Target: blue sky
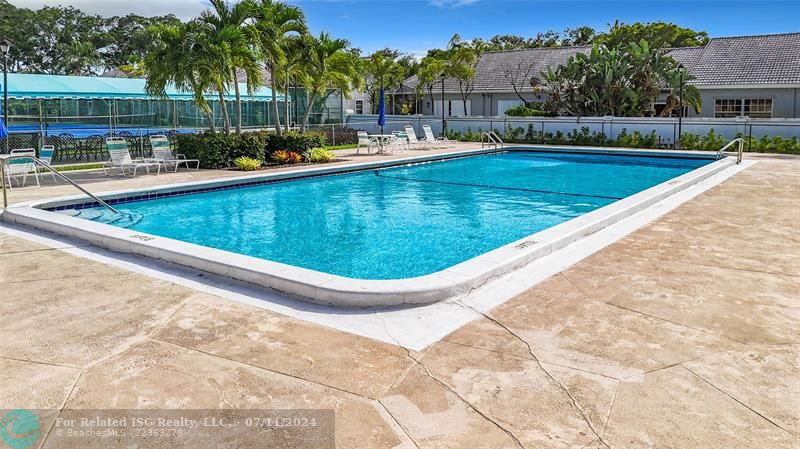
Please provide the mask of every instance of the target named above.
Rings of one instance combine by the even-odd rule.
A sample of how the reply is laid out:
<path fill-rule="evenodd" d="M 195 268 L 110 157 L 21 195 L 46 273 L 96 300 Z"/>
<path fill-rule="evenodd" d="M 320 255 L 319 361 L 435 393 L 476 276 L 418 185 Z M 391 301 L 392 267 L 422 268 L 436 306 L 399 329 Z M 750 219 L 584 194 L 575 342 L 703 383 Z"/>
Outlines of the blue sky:
<path fill-rule="evenodd" d="M 310 25 L 315 30 L 325 29 L 335 35 L 347 38 L 356 46 L 368 51 L 387 46 L 415 53 L 424 53 L 428 48 L 445 45 L 454 32 L 458 32 L 465 38 L 490 37 L 496 34 L 515 34 L 530 36 L 542 31 L 587 25 L 603 30 L 617 18 L 625 22 L 669 20 L 680 25 L 707 31 L 713 36 L 720 36 L 800 31 L 800 1 L 739 1 L 733 0 L 701 1 L 619 1 L 597 0 L 592 1 L 566 0 L 494 0 L 428 1 L 424 0 L 390 1 L 343 0 L 333 1 L 305 0 L 300 2 L 304 8 Z"/>
<path fill-rule="evenodd" d="M 668 20 L 680 25 L 707 31 L 713 36 L 774 33 L 800 31 L 800 0 L 641 0 L 637 1 L 601 0 L 300 0 L 291 0 L 304 9 L 312 32 L 328 31 L 337 37 L 348 38 L 354 46 L 368 52 L 387 46 L 420 55 L 430 48 L 444 46 L 456 31 L 466 38 L 492 36 L 496 34 L 517 34 L 527 36 L 551 29 L 559 31 L 565 28 L 587 25 L 604 30 L 616 18 L 626 22 Z M 191 18 L 207 6 L 207 0 L 10 0 L 14 5 L 37 8 L 44 4 L 69 4 L 89 12 L 120 15 L 132 12 L 145 15 L 173 13 L 182 18 Z"/>

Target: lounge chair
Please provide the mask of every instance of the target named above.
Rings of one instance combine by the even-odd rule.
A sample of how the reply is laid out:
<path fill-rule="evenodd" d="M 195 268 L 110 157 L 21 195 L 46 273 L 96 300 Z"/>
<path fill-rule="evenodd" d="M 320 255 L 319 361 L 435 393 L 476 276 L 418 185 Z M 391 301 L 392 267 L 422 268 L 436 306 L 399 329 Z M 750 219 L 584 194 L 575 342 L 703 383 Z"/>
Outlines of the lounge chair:
<path fill-rule="evenodd" d="M 160 175 L 161 163 L 153 159 L 138 158 L 134 159 L 130 155 L 127 142 L 125 139 L 117 137 L 110 137 L 106 139 L 106 144 L 110 158 L 103 166 L 104 173 L 107 177 L 114 168 L 118 168 L 122 172 L 123 176 L 127 174 L 125 169 L 130 169 L 135 178 L 138 168 L 143 167 L 149 175 L 151 167 L 155 167 L 157 171 Z"/>
<path fill-rule="evenodd" d="M 415 131 L 413 127 L 408 124 L 405 128 L 405 132 L 407 136 L 408 144 L 409 148 L 415 147 L 419 149 L 427 149 L 431 148 L 430 143 L 423 140 L 419 140 L 416 135 Z"/>
<path fill-rule="evenodd" d="M 40 150 L 38 159 L 44 164 L 50 167 L 51 165 L 55 150 L 53 145 L 43 145 Z M 54 184 L 58 182 L 54 172 L 48 170 L 54 181 Z"/>
<path fill-rule="evenodd" d="M 173 154 L 169 140 L 165 135 L 153 135 L 149 137 L 153 155 L 153 159 L 164 165 L 165 171 L 169 171 L 169 167 L 174 167 L 173 172 L 177 172 L 178 168 L 182 164 L 186 166 L 187 170 L 191 169 L 190 165 L 195 164 L 194 170 L 199 169 L 200 164 L 200 160 L 196 159 L 187 159 L 184 154 Z"/>
<path fill-rule="evenodd" d="M 450 146 L 456 142 L 453 141 L 444 136 L 436 138 L 434 134 L 430 125 L 423 125 L 423 129 L 425 136 L 425 140 L 431 142 L 432 146 L 435 143 L 439 143 L 443 149 L 444 147 Z"/>
<path fill-rule="evenodd" d="M 6 181 L 10 189 L 13 189 L 12 180 L 16 180 L 18 188 L 24 186 L 27 180 L 28 175 L 32 173 L 36 180 L 37 186 L 40 187 L 38 173 L 33 159 L 16 158 L 7 161 L 6 172 Z M 26 149 L 15 149 L 10 151 L 10 156 L 28 156 L 35 157 L 35 150 L 31 148 Z M 21 176 L 22 182 L 18 181 Z"/>

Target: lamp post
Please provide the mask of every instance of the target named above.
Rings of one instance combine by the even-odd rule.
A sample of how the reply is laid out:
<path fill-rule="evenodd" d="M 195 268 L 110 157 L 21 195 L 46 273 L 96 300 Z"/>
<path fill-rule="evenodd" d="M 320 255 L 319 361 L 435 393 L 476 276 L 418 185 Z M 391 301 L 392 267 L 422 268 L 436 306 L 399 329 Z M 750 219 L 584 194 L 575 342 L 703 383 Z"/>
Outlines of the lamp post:
<path fill-rule="evenodd" d="M 11 47 L 11 43 L 6 39 L 2 39 L 0 42 L 0 51 L 3 56 L 3 88 L 4 92 L 3 115 L 4 122 L 7 126 L 8 120 L 8 98 L 7 75 L 7 65 L 8 55 L 10 51 Z"/>
<path fill-rule="evenodd" d="M 8 55 L 11 48 L 11 43 L 6 39 L 4 38 L 0 40 L 0 51 L 3 56 L 3 125 L 8 127 L 8 88 L 7 65 Z M 5 142 L 5 146 L 6 152 L 8 152 L 9 142 L 10 138 L 6 135 Z M 1 179 L 0 182 L 4 182 Z"/>
<path fill-rule="evenodd" d="M 680 149 L 682 147 L 680 143 L 682 134 L 682 120 L 684 112 L 683 104 L 684 88 L 684 67 L 680 64 L 678 65 L 679 73 L 679 111 L 678 132 L 676 145 L 676 149 Z"/>
<path fill-rule="evenodd" d="M 445 80 L 446 76 L 443 72 L 440 76 L 441 84 L 441 98 L 442 118 L 442 122 L 441 127 L 442 125 L 441 137 L 446 137 L 446 130 L 445 113 L 444 90 Z"/>

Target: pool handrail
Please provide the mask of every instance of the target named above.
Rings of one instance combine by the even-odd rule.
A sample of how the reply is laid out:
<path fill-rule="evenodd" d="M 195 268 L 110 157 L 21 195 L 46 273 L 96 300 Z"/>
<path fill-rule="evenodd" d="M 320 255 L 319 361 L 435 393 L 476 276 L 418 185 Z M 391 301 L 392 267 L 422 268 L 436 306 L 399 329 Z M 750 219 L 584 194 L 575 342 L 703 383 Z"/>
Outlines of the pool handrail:
<path fill-rule="evenodd" d="M 744 139 L 739 136 L 728 143 L 719 150 L 717 152 L 717 159 L 720 159 L 723 155 L 724 152 L 738 142 L 737 154 L 737 158 L 736 163 L 739 164 L 742 162 L 743 157 Z"/>
<path fill-rule="evenodd" d="M 79 185 L 38 158 L 30 155 L 12 155 L 1 160 L 0 161 L 0 178 L 2 186 L 3 206 L 4 211 L 8 207 L 7 194 L 7 189 L 5 183 L 5 171 L 9 161 L 17 159 L 27 159 L 33 161 L 34 165 L 38 164 L 48 170 L 52 174 L 67 182 L 98 203 L 116 214 L 121 215 L 122 214 L 103 200 L 88 191 Z"/>
<path fill-rule="evenodd" d="M 484 144 L 490 144 L 494 145 L 494 148 L 497 149 L 499 144 L 500 148 L 504 148 L 504 143 L 502 139 L 493 131 L 486 132 L 486 131 L 481 134 L 481 148 L 484 148 Z M 484 142 L 484 137 L 486 137 L 488 141 Z"/>

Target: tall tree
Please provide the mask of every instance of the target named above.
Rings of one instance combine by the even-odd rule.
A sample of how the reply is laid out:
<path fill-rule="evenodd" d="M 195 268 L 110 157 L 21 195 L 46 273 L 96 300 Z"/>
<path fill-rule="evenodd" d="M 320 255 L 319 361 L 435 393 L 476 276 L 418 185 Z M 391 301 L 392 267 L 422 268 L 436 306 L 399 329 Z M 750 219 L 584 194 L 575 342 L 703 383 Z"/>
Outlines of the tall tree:
<path fill-rule="evenodd" d="M 512 86 L 512 88 L 517 96 L 523 103 L 526 107 L 528 105 L 529 101 L 522 96 L 521 90 L 526 87 L 531 87 L 531 81 L 533 74 L 534 66 L 536 62 L 535 60 L 528 60 L 522 59 L 515 62 L 509 62 L 502 65 L 501 70 L 504 77 Z"/>
<path fill-rule="evenodd" d="M 279 1 L 267 0 L 261 0 L 256 7 L 256 28 L 260 53 L 265 68 L 270 74 L 270 86 L 272 90 L 272 107 L 277 135 L 281 135 L 280 113 L 277 100 L 278 84 L 281 68 L 287 61 L 286 53 L 289 48 L 289 40 L 294 36 L 306 33 L 306 29 L 304 14 L 300 8 L 285 4 Z"/>
<path fill-rule="evenodd" d="M 621 48 L 609 48 L 603 45 L 595 45 L 588 54 L 579 53 L 569 59 L 567 63 L 555 69 L 551 67 L 542 74 L 550 95 L 548 103 L 550 112 L 580 116 L 634 116 L 653 115 L 655 111 L 654 104 L 665 86 L 675 86 L 682 70 L 672 57 L 665 55 L 664 50 L 652 47 L 648 42 L 643 40 Z M 699 108 L 699 97 L 694 97 L 695 90 L 687 89 L 683 99 L 690 100 Z M 672 93 L 673 101 L 676 105 L 682 102 Z M 682 104 L 693 104 L 686 101 Z"/>
<path fill-rule="evenodd" d="M 593 43 L 604 45 L 610 48 L 625 47 L 632 42 L 648 41 L 655 48 L 669 48 L 702 46 L 708 43 L 709 39 L 708 34 L 703 31 L 698 31 L 688 28 L 681 27 L 675 24 L 664 22 L 640 23 L 627 24 L 616 20 L 614 24 L 610 24 L 608 32 L 602 33 L 595 37 Z"/>
<path fill-rule="evenodd" d="M 285 62 L 279 71 L 279 80 L 283 87 L 283 91 L 287 99 L 284 103 L 284 124 L 286 133 L 290 130 L 291 117 L 290 116 L 290 103 L 288 100 L 290 93 L 290 86 L 304 85 L 305 74 L 303 65 L 306 59 L 308 53 L 307 44 L 308 40 L 302 35 L 288 36 L 285 47 L 285 52 L 286 58 Z M 294 97 L 293 102 L 298 100 Z"/>
<path fill-rule="evenodd" d="M 192 93 L 194 101 L 205 116 L 213 133 L 215 129 L 212 110 L 205 96 L 206 92 L 210 90 L 214 84 L 213 64 L 207 64 L 206 59 L 213 56 L 206 50 L 201 30 L 193 23 L 187 24 L 171 24 L 154 26 L 151 30 L 155 39 L 154 48 L 146 55 L 144 63 L 146 78 L 145 89 L 150 95 L 167 98 L 166 88 L 172 85 L 179 91 Z"/>
<path fill-rule="evenodd" d="M 182 22 L 173 15 L 150 17 L 145 17 L 134 14 L 130 14 L 125 16 L 109 18 L 106 24 L 106 35 L 107 45 L 99 50 L 103 67 L 107 71 L 113 71 L 118 70 L 131 76 L 139 76 L 143 74 L 143 62 L 146 55 L 154 46 L 155 40 L 151 28 L 156 25 L 177 25 Z"/>
<path fill-rule="evenodd" d="M 668 117 L 672 115 L 675 110 L 687 106 L 692 107 L 698 115 L 702 111 L 702 100 L 700 92 L 694 85 L 685 83 L 694 77 L 688 73 L 685 68 L 679 68 L 668 72 L 667 86 L 668 84 L 668 93 L 665 106 L 660 115 L 663 117 Z"/>
<path fill-rule="evenodd" d="M 406 69 L 398 60 L 400 52 L 396 50 L 387 48 L 376 51 L 366 58 L 364 62 L 365 87 L 373 113 L 377 113 L 378 101 L 381 87 L 390 89 L 399 86 L 408 75 Z"/>
<path fill-rule="evenodd" d="M 574 28 L 566 28 L 562 34 L 560 45 L 565 46 L 578 46 L 591 45 L 591 44 L 597 35 L 595 30 L 589 26 L 581 26 Z"/>
<path fill-rule="evenodd" d="M 307 128 L 311 111 L 317 99 L 325 100 L 330 93 L 327 89 L 338 89 L 343 97 L 348 98 L 352 95 L 352 91 L 360 85 L 361 78 L 359 54 L 355 51 L 348 51 L 349 42 L 344 39 L 333 39 L 328 33 L 322 32 L 319 37 L 311 36 L 307 37 L 308 58 L 305 65 L 306 81 L 305 89 L 308 94 L 307 105 L 302 124 L 303 132 Z"/>
<path fill-rule="evenodd" d="M 419 70 L 417 74 L 419 82 L 417 86 L 418 90 L 424 89 L 429 96 L 431 107 L 435 104 L 433 89 L 437 82 L 440 82 L 442 76 L 445 72 L 445 61 L 441 59 L 430 56 L 426 56 L 421 61 Z"/>
<path fill-rule="evenodd" d="M 461 42 L 456 34 L 450 43 L 449 56 L 446 62 L 445 74 L 449 77 L 455 79 L 458 84 L 461 98 L 463 105 L 464 114 L 468 114 L 468 97 L 474 91 L 477 65 L 479 61 L 481 52 L 481 48 Z"/>
<path fill-rule="evenodd" d="M 209 32 L 221 39 L 219 43 L 221 52 L 225 53 L 224 59 L 229 61 L 226 68 L 229 75 L 225 77 L 233 84 L 237 117 L 235 128 L 237 133 L 241 133 L 242 125 L 242 113 L 241 94 L 238 79 L 239 70 L 243 71 L 246 77 L 248 94 L 252 94 L 261 84 L 261 76 L 254 48 L 250 44 L 251 38 L 256 35 L 254 27 L 248 21 L 255 13 L 255 4 L 250 0 L 243 0 L 237 3 L 228 3 L 223 0 L 210 0 L 212 9 L 203 11 L 199 20 L 210 28 Z M 227 116 L 227 108 L 223 105 L 224 111 L 222 116 Z"/>

